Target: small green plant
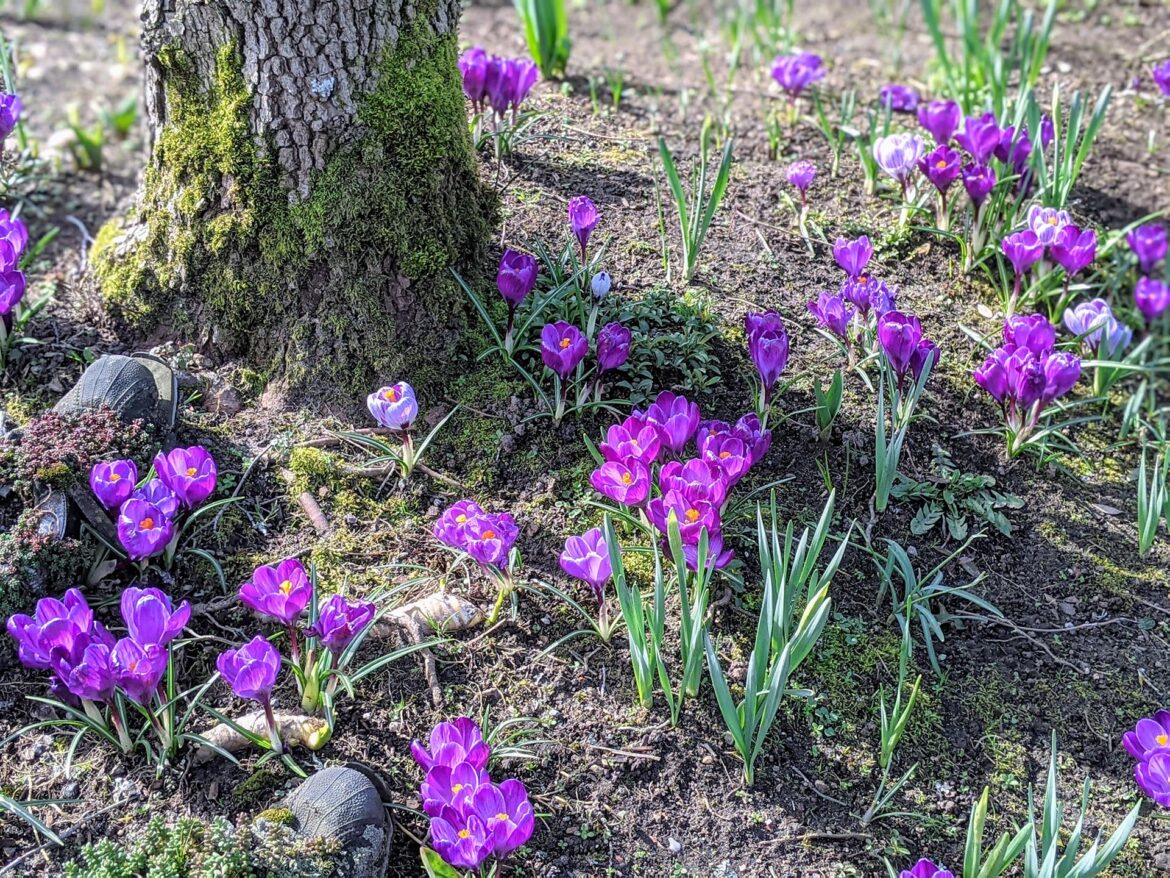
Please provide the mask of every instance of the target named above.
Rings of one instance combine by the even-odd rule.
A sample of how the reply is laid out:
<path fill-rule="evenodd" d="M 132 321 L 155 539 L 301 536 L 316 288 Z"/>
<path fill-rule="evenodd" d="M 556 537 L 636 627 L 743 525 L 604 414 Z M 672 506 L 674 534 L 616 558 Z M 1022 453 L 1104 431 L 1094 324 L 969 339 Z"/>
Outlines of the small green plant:
<path fill-rule="evenodd" d="M 1170 527 L 1170 456 L 1165 447 L 1157 448 L 1155 452 L 1152 473 L 1147 466 L 1147 445 L 1143 444 L 1141 460 L 1138 473 L 1137 500 L 1137 523 L 1140 555 L 1144 556 L 1148 554 L 1156 540 L 1161 519 L 1165 517 Z"/>
<path fill-rule="evenodd" d="M 1062 209 L 1067 205 L 1072 191 L 1104 121 L 1111 95 L 1111 86 L 1106 84 L 1086 117 L 1089 104 L 1079 91 L 1074 93 L 1068 107 L 1068 114 L 1065 120 L 1059 84 L 1053 88 L 1052 105 L 1053 138 L 1051 164 L 1048 163 L 1047 151 L 1042 149 L 1034 152 L 1035 160 L 1038 164 L 1038 177 L 1042 184 L 1041 199 L 1045 205 Z M 1026 109 L 1029 131 L 1041 131 L 1041 113 L 1035 101 L 1030 94 Z"/>
<path fill-rule="evenodd" d="M 862 826 L 868 825 L 880 817 L 893 815 L 886 813 L 885 809 L 896 794 L 912 777 L 917 768 L 916 762 L 898 779 L 890 785 L 890 776 L 894 753 L 904 734 L 910 717 L 920 692 L 922 677 L 919 673 L 903 705 L 903 697 L 907 685 L 912 642 L 908 620 L 909 612 L 909 607 L 901 620 L 902 638 L 894 703 L 891 711 L 887 711 L 885 687 L 880 694 L 880 741 L 879 764 L 881 771 L 879 782 L 870 805 L 861 818 Z"/>
<path fill-rule="evenodd" d="M 894 617 L 903 625 L 908 625 L 913 618 L 918 620 L 931 666 L 938 675 L 942 672 L 934 643 L 945 641 L 943 626 L 955 621 L 955 617 L 937 603 L 945 598 L 953 598 L 967 603 L 999 618 L 1003 615 L 997 608 L 969 590 L 986 577 L 981 573 L 965 584 L 950 587 L 944 583 L 944 568 L 963 553 L 979 535 L 967 539 L 953 552 L 924 574 L 919 575 L 905 549 L 894 540 L 886 540 L 887 550 L 884 556 L 871 552 L 878 569 L 881 583 L 878 595 L 879 603 L 888 591 L 891 597 Z M 895 572 L 901 583 L 895 582 Z"/>
<path fill-rule="evenodd" d="M 879 358 L 879 386 L 877 390 L 877 409 L 875 421 L 874 465 L 875 469 L 874 507 L 879 514 L 886 509 L 898 471 L 902 450 L 910 427 L 916 418 L 915 412 L 938 356 L 929 357 L 916 379 L 912 374 L 903 387 L 887 358 L 883 356 Z M 887 410 L 889 414 L 889 427 L 886 423 Z"/>
<path fill-rule="evenodd" d="M 67 126 L 75 137 L 69 145 L 70 151 L 78 171 L 101 172 L 103 164 L 104 128 L 100 120 L 89 127 L 82 123 L 79 108 L 75 105 L 67 109 Z"/>
<path fill-rule="evenodd" d="M 922 504 L 912 519 L 910 527 L 914 535 L 924 535 L 938 527 L 946 539 L 965 540 L 969 534 L 971 519 L 989 524 L 1005 536 L 1011 536 L 1013 526 L 1000 509 L 1020 509 L 1024 502 L 1017 496 L 994 490 L 997 481 L 990 475 L 962 473 L 945 449 L 936 444 L 930 474 L 927 481 L 918 481 L 899 474 L 890 496 L 897 501 L 918 501 Z"/>
<path fill-rule="evenodd" d="M 733 138 L 725 142 L 719 166 L 715 169 L 713 184 L 708 195 L 707 190 L 710 119 L 704 125 L 700 140 L 700 150 L 692 175 L 690 193 L 685 190 L 672 154 L 663 137 L 658 140 L 659 153 L 676 209 L 682 246 L 682 275 L 684 281 L 689 281 L 697 268 L 699 252 L 727 188 L 732 162 Z M 668 256 L 668 280 L 671 274 Z"/>
<path fill-rule="evenodd" d="M 842 93 L 836 106 L 834 114 L 830 116 L 824 105 L 822 96 L 818 90 L 813 91 L 813 103 L 817 126 L 824 136 L 829 145 L 832 156 L 829 177 L 836 178 L 839 172 L 841 155 L 851 138 L 856 132 L 850 128 L 856 107 L 856 92 L 851 89 Z M 876 161 L 874 167 L 874 176 L 876 181 Z"/>
<path fill-rule="evenodd" d="M 513 0 L 523 27 L 525 37 L 530 54 L 546 79 L 559 79 L 565 74 L 571 46 L 565 0 Z"/>
<path fill-rule="evenodd" d="M 794 546 L 794 523 L 789 521 L 782 542 L 774 492 L 770 509 L 770 528 L 765 528 L 762 508 L 757 506 L 757 531 L 763 589 L 763 598 L 753 648 L 748 661 L 741 700 L 736 703 L 709 632 L 704 635 L 708 669 L 720 711 L 744 765 L 744 784 L 750 786 L 754 780 L 754 767 L 777 714 L 783 695 L 809 697 L 808 690 L 789 690 L 789 680 L 814 647 L 828 621 L 831 605 L 828 589 L 843 556 L 847 541 L 843 540 L 822 571 L 817 569 L 833 517 L 835 495 L 831 493 L 813 533 L 806 528 Z"/>
<path fill-rule="evenodd" d="M 116 138 L 120 140 L 127 138 L 133 129 L 138 115 L 138 99 L 136 94 L 130 94 L 114 107 L 104 106 L 98 108 L 98 116 L 103 129 L 109 132 Z"/>
<path fill-rule="evenodd" d="M 57 834 L 32 813 L 29 806 L 47 804 L 53 804 L 49 802 L 27 801 L 18 801 L 0 792 L 0 814 L 9 813 L 24 821 L 37 833 L 58 846 L 63 846 L 64 842 Z"/>
<path fill-rule="evenodd" d="M 822 441 L 828 438 L 830 430 L 840 411 L 843 397 L 844 382 L 842 369 L 838 368 L 834 373 L 828 385 L 823 389 L 818 379 L 814 381 L 815 414 L 817 426 Z"/>

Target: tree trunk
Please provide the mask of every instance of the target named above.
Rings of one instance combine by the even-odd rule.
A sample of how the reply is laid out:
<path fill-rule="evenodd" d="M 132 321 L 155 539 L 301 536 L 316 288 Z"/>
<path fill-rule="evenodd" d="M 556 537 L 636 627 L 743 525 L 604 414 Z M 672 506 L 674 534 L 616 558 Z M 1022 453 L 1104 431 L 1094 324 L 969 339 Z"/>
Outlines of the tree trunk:
<path fill-rule="evenodd" d="M 436 378 L 462 327 L 463 304 L 447 268 L 477 264 L 494 223 L 494 200 L 478 181 L 457 64 L 456 0 L 144 0 L 142 42 L 146 68 L 144 109 L 150 133 L 150 155 L 133 213 L 104 227 L 92 254 L 95 273 L 111 306 L 140 326 L 162 326 L 174 336 L 214 352 L 244 357 L 270 377 L 280 376 L 301 387 L 329 384 L 364 393 L 373 382 L 405 379 L 422 385 Z"/>

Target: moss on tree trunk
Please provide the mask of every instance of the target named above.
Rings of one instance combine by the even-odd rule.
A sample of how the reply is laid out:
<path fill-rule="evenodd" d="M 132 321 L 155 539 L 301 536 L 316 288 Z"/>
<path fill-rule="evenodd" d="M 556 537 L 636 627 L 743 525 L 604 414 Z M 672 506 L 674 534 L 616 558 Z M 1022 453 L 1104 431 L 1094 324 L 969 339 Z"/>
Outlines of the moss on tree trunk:
<path fill-rule="evenodd" d="M 403 378 L 425 383 L 463 330 L 464 304 L 446 268 L 476 264 L 491 233 L 496 202 L 478 181 L 457 66 L 456 1 L 433 0 L 421 7 L 399 0 L 220 0 L 200 3 L 147 0 L 145 5 L 146 109 L 152 135 L 151 152 L 134 212 L 102 228 L 91 261 L 108 303 L 140 327 L 164 326 L 178 337 L 219 353 L 239 356 L 298 387 L 331 383 L 358 393 L 375 381 Z"/>

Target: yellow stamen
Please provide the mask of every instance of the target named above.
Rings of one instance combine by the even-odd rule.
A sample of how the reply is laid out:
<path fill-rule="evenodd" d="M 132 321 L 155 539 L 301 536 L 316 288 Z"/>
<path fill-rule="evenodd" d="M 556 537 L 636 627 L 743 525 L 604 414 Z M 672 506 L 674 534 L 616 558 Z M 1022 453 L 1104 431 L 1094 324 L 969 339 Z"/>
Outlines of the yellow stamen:
<path fill-rule="evenodd" d="M 731 456 L 731 452 L 725 450 L 721 451 L 719 455 L 720 459 L 726 459 Z"/>
<path fill-rule="evenodd" d="M 570 339 L 566 338 L 561 340 L 559 344 L 561 349 L 567 349 L 571 343 Z"/>
<path fill-rule="evenodd" d="M 687 521 L 692 523 L 698 520 L 700 513 L 695 509 L 691 508 L 691 509 L 686 510 L 685 515 Z"/>
<path fill-rule="evenodd" d="M 467 516 L 464 514 L 459 514 L 456 518 L 457 523 L 461 524 L 467 522 Z"/>
<path fill-rule="evenodd" d="M 139 527 L 143 530 L 152 530 L 155 526 L 152 518 L 148 517 L 142 520 Z"/>
<path fill-rule="evenodd" d="M 197 473 L 197 469 L 194 467 L 188 467 L 185 474 L 189 477 L 194 477 Z"/>
<path fill-rule="evenodd" d="M 457 783 L 452 785 L 452 793 L 456 793 L 460 792 L 464 785 Z"/>
<path fill-rule="evenodd" d="M 293 587 L 291 581 L 286 579 L 280 584 L 279 589 L 283 594 L 288 595 Z"/>
<path fill-rule="evenodd" d="M 496 534 L 493 530 L 489 530 L 485 530 L 482 534 L 482 539 L 487 540 L 496 539 Z"/>
<path fill-rule="evenodd" d="M 497 820 L 506 822 L 508 820 L 508 816 L 505 812 L 501 812 L 495 815 Z"/>
<path fill-rule="evenodd" d="M 941 159 L 936 162 L 936 169 L 943 169 L 947 167 L 947 161 Z"/>
<path fill-rule="evenodd" d="M 1057 217 L 1049 217 L 1047 220 L 1047 224 L 1052 225 L 1054 225 L 1058 222 Z"/>
<path fill-rule="evenodd" d="M 383 398 L 390 402 L 394 402 L 398 401 L 398 392 L 396 388 L 390 387 L 383 392 Z"/>
<path fill-rule="evenodd" d="M 628 485 L 632 483 L 632 477 L 630 473 L 625 473 L 621 475 L 621 480 L 623 484 Z"/>
<path fill-rule="evenodd" d="M 1163 733 L 1156 736 L 1155 739 L 1156 743 L 1160 746 L 1166 746 L 1170 741 L 1170 734 Z"/>
<path fill-rule="evenodd" d="M 465 829 L 461 829 L 457 834 L 460 839 L 465 839 L 469 838 L 471 834 L 469 830 Z"/>
<path fill-rule="evenodd" d="M 109 478 L 111 483 L 115 483 L 121 480 L 122 477 L 116 473 L 112 473 Z"/>

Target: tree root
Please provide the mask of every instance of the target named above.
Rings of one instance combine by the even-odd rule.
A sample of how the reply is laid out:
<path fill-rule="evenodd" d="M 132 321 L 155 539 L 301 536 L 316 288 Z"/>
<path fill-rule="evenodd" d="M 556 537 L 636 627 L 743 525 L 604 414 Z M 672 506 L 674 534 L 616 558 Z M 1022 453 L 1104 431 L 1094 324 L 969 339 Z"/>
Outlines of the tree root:
<path fill-rule="evenodd" d="M 318 750 L 330 739 L 331 731 L 325 718 L 298 714 L 276 713 L 275 718 L 281 740 L 286 748 L 299 746 L 312 751 Z M 224 722 L 199 735 L 209 743 L 229 753 L 236 753 L 247 749 L 253 745 L 251 740 Z M 256 711 L 234 721 L 238 726 L 259 737 L 266 738 L 269 733 L 263 711 Z M 200 746 L 195 752 L 193 760 L 197 765 L 210 761 L 218 753 L 208 746 Z"/>
<path fill-rule="evenodd" d="M 437 592 L 392 610 L 377 624 L 371 633 L 377 637 L 386 637 L 396 632 L 403 632 L 403 639 L 408 643 L 419 644 L 424 642 L 424 628 L 434 633 L 462 630 L 479 624 L 485 617 L 478 606 L 456 595 L 442 592 Z M 419 651 L 434 706 L 440 709 L 443 705 L 442 690 L 438 679 L 436 661 L 430 649 L 424 647 Z"/>

